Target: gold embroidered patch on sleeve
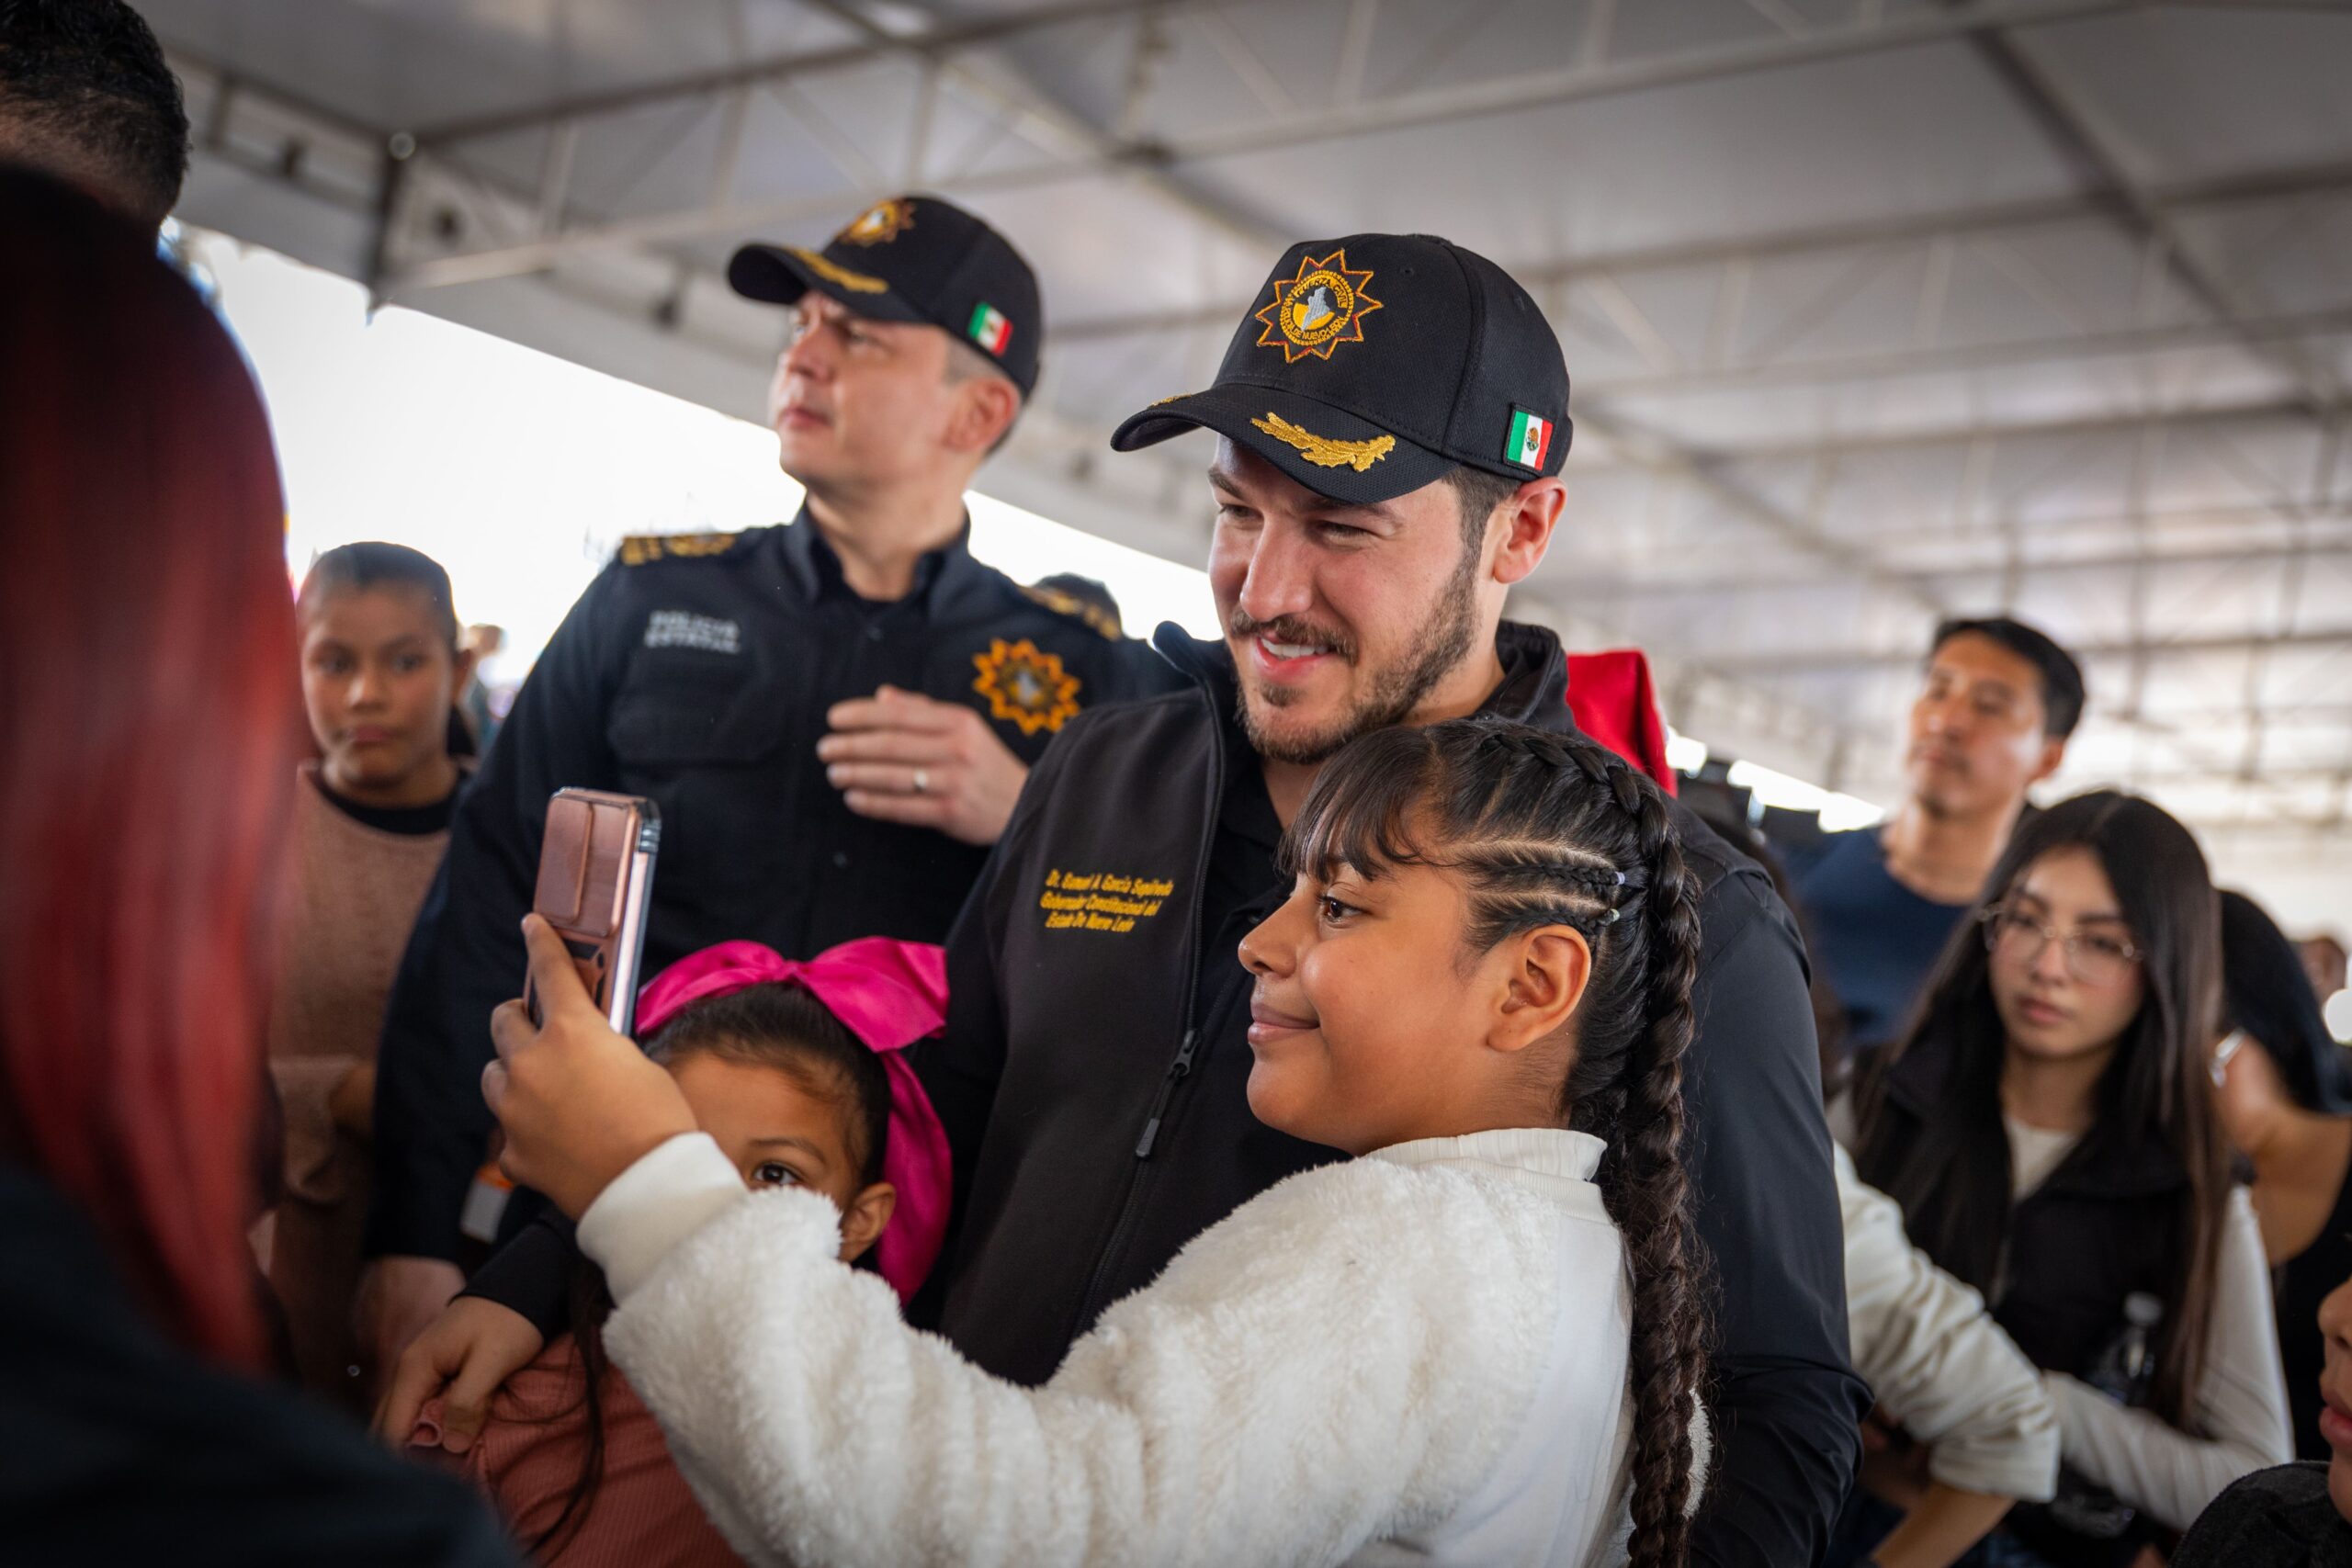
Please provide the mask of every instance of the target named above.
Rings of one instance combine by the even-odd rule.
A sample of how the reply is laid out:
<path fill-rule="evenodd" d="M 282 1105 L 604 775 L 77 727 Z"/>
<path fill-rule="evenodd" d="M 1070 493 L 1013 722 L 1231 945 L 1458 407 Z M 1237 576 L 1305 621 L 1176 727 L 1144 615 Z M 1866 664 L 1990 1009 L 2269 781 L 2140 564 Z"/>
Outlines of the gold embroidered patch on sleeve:
<path fill-rule="evenodd" d="M 666 558 L 698 558 L 722 555 L 732 547 L 740 536 L 736 532 L 692 535 L 655 535 L 626 536 L 621 543 L 617 556 L 623 565 L 634 567 Z"/>
<path fill-rule="evenodd" d="M 1032 639 L 1011 642 L 996 637 L 988 650 L 975 654 L 972 660 L 978 673 L 972 689 L 989 700 L 993 719 L 1016 725 L 1025 737 L 1042 731 L 1057 732 L 1064 723 L 1081 710 L 1076 698 L 1082 683 L 1078 677 L 1067 673 L 1059 655 L 1040 650 Z"/>
<path fill-rule="evenodd" d="M 837 242 L 867 246 L 888 242 L 915 225 L 910 203 L 893 197 L 870 208 L 842 230 L 836 237 Z"/>
<path fill-rule="evenodd" d="M 889 285 L 883 279 L 843 267 L 825 257 L 820 253 L 797 247 L 789 247 L 788 252 L 820 276 L 842 288 L 860 293 L 880 293 L 888 291 Z"/>
<path fill-rule="evenodd" d="M 1251 418 L 1252 425 L 1298 451 L 1307 462 L 1322 468 L 1350 467 L 1361 474 L 1387 455 L 1396 446 L 1396 437 L 1385 434 L 1370 440 L 1348 441 L 1317 435 L 1271 412 L 1263 418 Z"/>

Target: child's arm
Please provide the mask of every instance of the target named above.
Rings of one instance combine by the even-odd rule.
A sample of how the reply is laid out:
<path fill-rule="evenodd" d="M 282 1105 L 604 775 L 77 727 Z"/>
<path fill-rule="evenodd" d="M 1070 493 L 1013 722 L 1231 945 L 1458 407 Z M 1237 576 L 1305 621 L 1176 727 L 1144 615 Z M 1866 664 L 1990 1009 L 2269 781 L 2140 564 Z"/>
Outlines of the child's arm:
<path fill-rule="evenodd" d="M 1980 1294 L 1938 1268 L 1910 1243 L 1894 1201 L 1860 1181 L 1845 1149 L 1833 1151 L 1844 1232 L 1849 1324 L 1855 1369 L 1871 1383 L 1882 1412 L 1929 1449 L 1929 1475 L 1956 1493 L 1987 1494 L 2031 1501 L 2048 1500 L 2054 1489 L 2060 1445 L 2056 1415 L 2034 1368 L 1986 1313 Z"/>
<path fill-rule="evenodd" d="M 1190 1246 L 1154 1286 L 1114 1306 L 1044 1389 L 1023 1389 L 979 1371 L 944 1341 L 905 1326 L 887 1285 L 833 1262 L 836 1217 L 829 1203 L 801 1191 L 747 1194 L 715 1146 L 698 1134 L 666 1143 L 611 1186 L 582 1218 L 581 1242 L 605 1268 L 619 1304 L 606 1333 L 615 1359 L 661 1421 L 679 1464 L 736 1548 L 753 1559 L 876 1565 L 1334 1561 L 1368 1540 L 1442 1517 L 1474 1490 L 1528 1410 L 1564 1289 L 1589 1294 L 1591 1366 L 1563 1407 L 1561 1441 L 1591 1447 L 1591 1508 L 1606 1508 L 1624 1380 L 1623 1255 L 1608 1227 L 1591 1224 L 1593 1258 L 1558 1266 L 1556 1224 L 1476 1197 L 1470 1186 L 1367 1160 L 1306 1174 L 1266 1193 Z"/>
<path fill-rule="evenodd" d="M 1963 1491 L 1935 1481 L 1906 1512 L 1901 1522 L 1872 1551 L 1870 1560 L 1881 1568 L 1948 1568 L 1999 1524 L 2016 1501 L 2008 1496 Z"/>

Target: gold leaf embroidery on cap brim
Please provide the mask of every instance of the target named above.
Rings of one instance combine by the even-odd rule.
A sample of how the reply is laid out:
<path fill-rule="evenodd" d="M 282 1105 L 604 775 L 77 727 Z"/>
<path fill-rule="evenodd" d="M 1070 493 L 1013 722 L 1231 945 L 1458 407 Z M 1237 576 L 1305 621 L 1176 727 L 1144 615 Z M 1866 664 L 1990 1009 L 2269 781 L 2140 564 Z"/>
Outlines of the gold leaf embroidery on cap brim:
<path fill-rule="evenodd" d="M 839 286 L 861 293 L 886 293 L 889 286 L 885 280 L 842 267 L 818 253 L 793 246 L 789 253 L 823 278 Z"/>
<path fill-rule="evenodd" d="M 1253 418 L 1250 422 L 1255 427 L 1299 451 L 1306 461 L 1322 468 L 1348 467 L 1361 473 L 1386 456 L 1396 446 L 1396 437 L 1385 434 L 1364 441 L 1338 440 L 1317 435 L 1271 412 L 1264 418 Z"/>

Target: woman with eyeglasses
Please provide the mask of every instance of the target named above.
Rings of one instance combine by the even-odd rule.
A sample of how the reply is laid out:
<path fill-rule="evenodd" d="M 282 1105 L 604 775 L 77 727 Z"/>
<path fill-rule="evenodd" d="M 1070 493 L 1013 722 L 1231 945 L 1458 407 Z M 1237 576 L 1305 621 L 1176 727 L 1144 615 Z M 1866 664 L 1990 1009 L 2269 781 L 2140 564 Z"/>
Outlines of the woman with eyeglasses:
<path fill-rule="evenodd" d="M 2322 1339 L 2315 1326 L 2323 1300 L 2352 1276 L 2352 1054 L 2331 1037 L 2294 944 L 2260 907 L 2240 893 L 2220 895 L 2224 996 L 2211 1065 L 2217 1104 L 2228 1139 L 2254 1166 L 2252 1197 L 2268 1258 L 2278 1271 L 2278 1322 L 2299 1458 L 2326 1461 L 2333 1453 L 2320 1428 Z"/>
<path fill-rule="evenodd" d="M 2288 1416 L 2260 1229 L 2245 1190 L 2234 1186 L 2208 1074 L 2221 974 L 2216 896 L 2194 838 L 2165 811 L 2135 796 L 2100 791 L 2061 803 L 2022 826 L 1986 884 L 1988 902 L 1949 944 L 1903 1039 L 1862 1061 L 1849 1101 L 1838 1107 L 1862 1178 L 1897 1201 L 1913 1243 L 1993 1303 L 1995 1317 L 2038 1367 L 2059 1414 L 2064 1471 L 2052 1503 L 2019 1506 L 1970 1561 L 2002 1565 L 2129 1564 L 2183 1529 L 2234 1479 L 2290 1457 Z"/>

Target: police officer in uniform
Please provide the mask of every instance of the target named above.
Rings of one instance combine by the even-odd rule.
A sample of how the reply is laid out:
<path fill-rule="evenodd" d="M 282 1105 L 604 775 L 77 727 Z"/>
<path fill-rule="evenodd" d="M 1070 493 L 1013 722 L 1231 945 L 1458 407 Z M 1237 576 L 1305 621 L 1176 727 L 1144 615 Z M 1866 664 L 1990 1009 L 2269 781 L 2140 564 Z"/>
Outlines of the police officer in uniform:
<path fill-rule="evenodd" d="M 1210 389 L 1134 414 L 1114 437 L 1124 451 L 1204 426 L 1221 437 L 1209 479 L 1218 516 L 1208 571 L 1227 636 L 1202 643 L 1163 626 L 1156 642 L 1188 678 L 1182 690 L 1076 720 L 1035 771 L 949 944 L 950 1023 L 916 1060 L 956 1151 L 958 1206 L 931 1306 L 937 1328 L 980 1365 L 1021 1382 L 1042 1382 L 1107 1305 L 1152 1280 L 1188 1240 L 1288 1173 L 1337 1156 L 1259 1124 L 1247 1108 L 1252 988 L 1236 943 L 1291 893 L 1273 856 L 1322 760 L 1370 728 L 1483 713 L 1568 731 L 1564 651 L 1548 630 L 1500 620 L 1505 590 L 1538 565 L 1563 510 L 1569 385 L 1557 340 L 1527 292 L 1485 258 L 1429 236 L 1359 235 L 1292 247 L 1252 303 Z M 1719 1280 L 1712 1348 L 1713 1471 L 1692 1562 L 1774 1568 L 1815 1562 L 1851 1482 L 1866 1393 L 1849 1365 L 1840 1231 L 1800 936 L 1763 872 L 1675 805 L 1689 866 L 1702 881 L 1702 952 L 1685 1089 L 1696 1225 Z"/>
<path fill-rule="evenodd" d="M 747 937 L 799 956 L 861 935 L 942 941 L 1035 761 L 1072 716 L 1097 705 L 1167 688 L 1173 672 L 1144 644 L 1107 636 L 1072 607 L 1027 592 L 967 553 L 963 493 L 1035 385 L 1042 319 L 1034 273 L 1006 240 L 976 216 L 933 197 L 881 201 L 819 250 L 751 244 L 733 256 L 729 276 L 740 294 L 790 308 L 793 323 L 769 397 L 784 468 L 807 487 L 807 503 L 793 524 L 729 536 L 632 537 L 573 608 L 542 656 L 455 817 L 447 857 L 424 907 L 387 1008 L 375 1114 L 376 1168 L 361 1336 L 381 1359 L 396 1352 L 459 1288 L 460 1215 L 492 1124 L 479 1093 L 492 1009 L 516 992 L 525 963 L 518 924 L 531 902 L 547 797 L 566 785 L 649 795 L 660 808 L 663 833 L 644 957 L 649 973 L 707 943 Z"/>

